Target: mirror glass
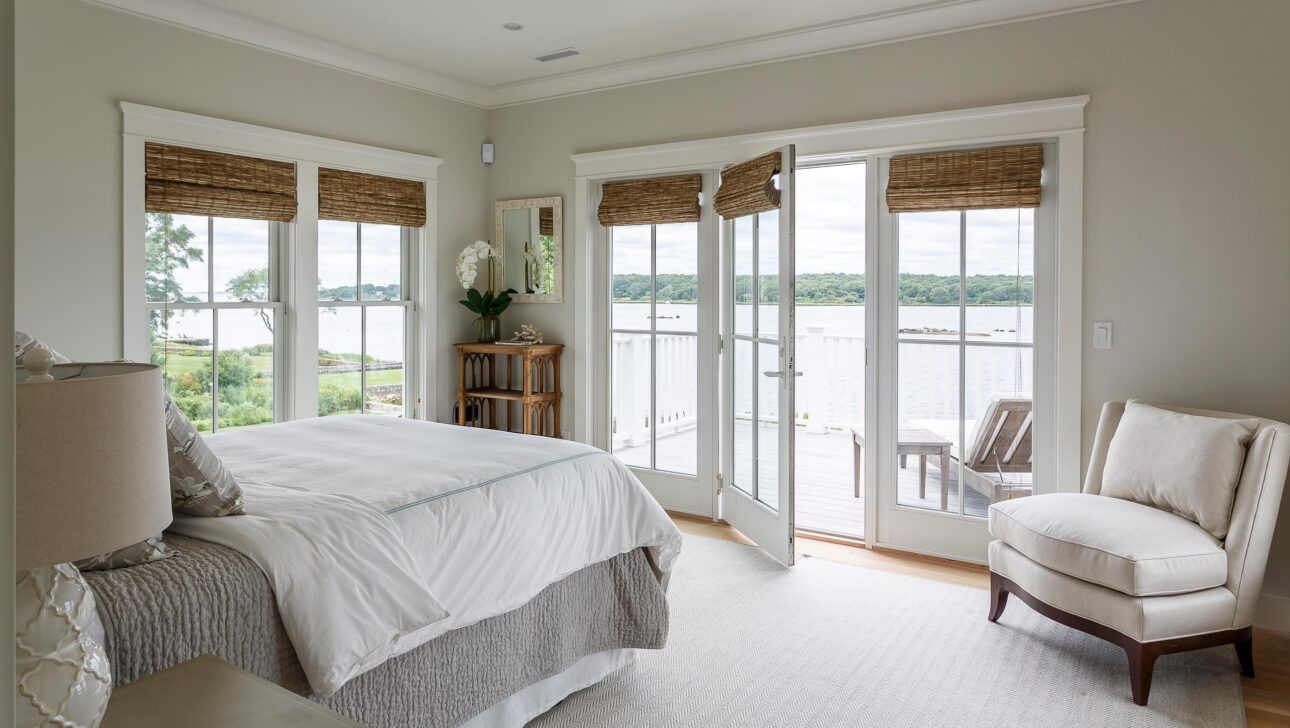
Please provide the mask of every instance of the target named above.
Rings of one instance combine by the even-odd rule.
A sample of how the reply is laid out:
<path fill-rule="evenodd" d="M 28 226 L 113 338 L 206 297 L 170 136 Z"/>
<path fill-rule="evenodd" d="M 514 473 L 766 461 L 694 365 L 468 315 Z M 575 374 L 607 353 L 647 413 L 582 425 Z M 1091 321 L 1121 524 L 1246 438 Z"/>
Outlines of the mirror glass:
<path fill-rule="evenodd" d="M 561 294 L 561 222 L 560 197 L 497 202 L 497 244 L 501 247 L 502 263 L 495 275 L 499 276 L 499 289 L 511 288 L 519 293 L 512 297 L 518 301 L 541 302 L 558 302 Z"/>

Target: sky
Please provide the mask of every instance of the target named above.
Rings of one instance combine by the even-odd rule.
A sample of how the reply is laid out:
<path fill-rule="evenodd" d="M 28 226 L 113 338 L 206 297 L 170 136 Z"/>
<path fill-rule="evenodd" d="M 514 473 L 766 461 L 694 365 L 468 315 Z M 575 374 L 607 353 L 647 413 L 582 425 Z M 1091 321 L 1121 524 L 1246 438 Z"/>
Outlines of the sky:
<path fill-rule="evenodd" d="M 863 163 L 798 169 L 797 176 L 795 245 L 797 274 L 838 273 L 860 274 L 865 272 L 865 171 Z M 1033 210 L 984 210 L 967 212 L 967 274 L 1033 274 Z M 959 273 L 959 212 L 939 213 L 907 213 L 900 216 L 900 270 L 905 273 L 955 275 Z M 658 226 L 657 252 L 659 273 L 695 273 L 697 264 L 697 223 Z M 643 226 L 613 228 L 613 273 L 649 273 L 649 227 Z M 778 256 L 768 248 L 777 222 L 777 213 L 762 214 L 760 224 L 761 270 L 774 267 Z M 748 238 L 748 222 L 741 220 L 736 226 L 736 242 Z M 736 256 L 739 273 L 750 272 Z"/>

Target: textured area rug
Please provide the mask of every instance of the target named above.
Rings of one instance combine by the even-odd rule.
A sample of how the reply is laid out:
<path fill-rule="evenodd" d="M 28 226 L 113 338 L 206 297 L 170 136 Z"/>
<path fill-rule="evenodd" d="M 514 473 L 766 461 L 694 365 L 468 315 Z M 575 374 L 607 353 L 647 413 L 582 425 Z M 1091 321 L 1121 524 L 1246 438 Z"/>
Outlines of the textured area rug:
<path fill-rule="evenodd" d="M 1242 693 L 1234 651 L 1229 647 L 1161 657 L 1156 666 L 1150 704 L 1140 708 L 1131 702 L 1125 654 L 1114 646 L 1045 619 L 1014 597 L 997 625 L 987 622 L 987 591 L 809 558 L 786 570 L 756 548 L 689 535 L 668 592 L 673 612 L 668 646 L 660 652 L 641 651 L 636 663 L 562 702 L 530 726 L 883 726 L 1036 726 L 1041 728 L 1111 726 L 1245 726 Z"/>

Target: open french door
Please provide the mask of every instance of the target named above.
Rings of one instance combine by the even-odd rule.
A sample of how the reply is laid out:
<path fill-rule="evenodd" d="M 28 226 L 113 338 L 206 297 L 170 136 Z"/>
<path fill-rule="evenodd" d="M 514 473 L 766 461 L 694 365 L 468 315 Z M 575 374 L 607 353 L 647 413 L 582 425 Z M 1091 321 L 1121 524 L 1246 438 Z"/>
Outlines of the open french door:
<path fill-rule="evenodd" d="M 794 190 L 795 150 L 791 144 L 777 151 L 778 208 L 726 218 L 722 226 L 723 257 L 722 314 L 722 466 L 720 483 L 721 515 L 726 521 L 787 566 L 794 562 L 794 394 L 796 377 L 794 303 Z M 775 180 L 768 175 L 762 183 L 772 199 Z M 736 165 L 723 172 L 723 187 L 731 171 L 747 165 Z M 764 155 L 745 164 L 750 165 L 769 159 L 772 155 Z"/>

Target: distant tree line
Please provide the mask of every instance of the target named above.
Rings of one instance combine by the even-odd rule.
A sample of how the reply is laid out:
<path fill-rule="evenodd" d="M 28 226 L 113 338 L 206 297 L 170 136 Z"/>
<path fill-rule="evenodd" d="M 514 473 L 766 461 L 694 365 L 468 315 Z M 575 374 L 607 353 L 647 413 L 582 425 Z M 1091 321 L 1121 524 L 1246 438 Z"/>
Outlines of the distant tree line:
<path fill-rule="evenodd" d="M 796 280 L 796 301 L 802 304 L 831 305 L 857 305 L 865 303 L 865 278 L 864 274 L 812 273 L 797 275 Z M 997 275 L 970 275 L 965 278 L 966 304 L 971 305 L 1033 305 L 1033 276 Z M 959 298 L 959 277 L 950 275 L 918 274 L 899 274 L 899 304 L 904 305 L 957 305 Z M 657 300 L 661 302 L 693 303 L 697 301 L 697 276 L 688 274 L 658 274 L 657 279 Z M 613 297 L 618 302 L 649 302 L 650 277 L 644 274 L 622 274 L 613 277 Z M 759 281 L 762 289 L 761 301 L 775 301 L 778 297 L 778 276 L 762 276 Z M 737 276 L 735 282 L 737 298 L 741 301 L 750 301 L 751 276 Z"/>
<path fill-rule="evenodd" d="M 362 299 L 366 301 L 379 300 L 397 300 L 401 298 L 401 287 L 398 283 L 379 286 L 364 282 Z M 355 300 L 356 286 L 350 285 L 330 288 L 319 288 L 319 301 L 346 300 Z"/>

